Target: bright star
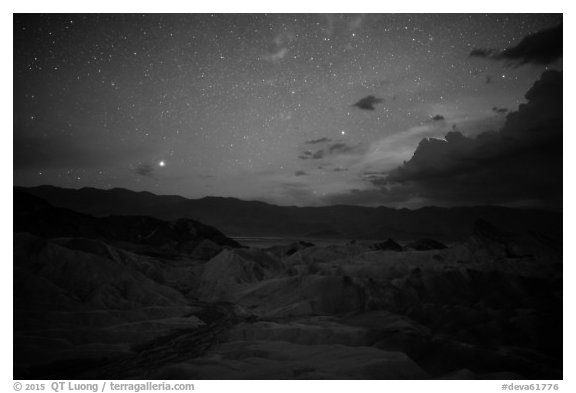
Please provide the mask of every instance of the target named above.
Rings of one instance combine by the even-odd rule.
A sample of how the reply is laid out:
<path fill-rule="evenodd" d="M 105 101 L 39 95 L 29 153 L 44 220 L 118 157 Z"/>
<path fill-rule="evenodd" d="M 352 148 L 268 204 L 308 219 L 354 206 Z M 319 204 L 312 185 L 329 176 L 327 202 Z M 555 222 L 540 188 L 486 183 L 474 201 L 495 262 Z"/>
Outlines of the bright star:
<path fill-rule="evenodd" d="M 158 164 L 160 167 L 164 167 L 166 165 L 165 162 L 166 161 L 161 160 L 163 161 L 159 161 Z"/>

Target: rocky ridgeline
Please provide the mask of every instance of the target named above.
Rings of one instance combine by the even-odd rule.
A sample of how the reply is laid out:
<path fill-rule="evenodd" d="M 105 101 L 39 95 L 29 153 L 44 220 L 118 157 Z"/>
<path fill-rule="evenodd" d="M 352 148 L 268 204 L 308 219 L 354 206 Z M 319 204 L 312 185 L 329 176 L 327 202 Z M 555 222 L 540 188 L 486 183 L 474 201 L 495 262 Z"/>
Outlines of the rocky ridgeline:
<path fill-rule="evenodd" d="M 102 240 L 139 253 L 156 255 L 171 256 L 182 254 L 202 259 L 208 259 L 216 255 L 223 249 L 228 247 L 235 248 L 241 247 L 237 242 L 227 237 L 214 228 L 190 219 L 180 219 L 171 222 L 145 216 L 118 216 L 96 217 L 66 209 L 53 207 L 43 200 L 23 192 L 14 191 L 14 232 L 25 232 L 47 238 L 78 237 Z"/>

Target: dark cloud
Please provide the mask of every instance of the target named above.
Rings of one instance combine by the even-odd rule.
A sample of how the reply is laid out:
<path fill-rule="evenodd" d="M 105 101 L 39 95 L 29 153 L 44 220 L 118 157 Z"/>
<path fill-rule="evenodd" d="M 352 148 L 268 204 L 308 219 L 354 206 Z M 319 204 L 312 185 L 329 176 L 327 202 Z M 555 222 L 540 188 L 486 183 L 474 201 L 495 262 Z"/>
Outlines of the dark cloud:
<path fill-rule="evenodd" d="M 310 157 L 313 159 L 322 159 L 324 156 L 324 151 L 322 150 L 318 150 Z"/>
<path fill-rule="evenodd" d="M 350 146 L 344 143 L 337 143 L 330 145 L 328 148 L 329 153 L 332 154 L 337 153 L 335 154 L 345 153 L 349 152 L 352 148 L 352 146 Z"/>
<path fill-rule="evenodd" d="M 299 158 L 304 160 L 308 159 L 319 160 L 330 156 L 334 156 L 348 154 L 361 154 L 365 152 L 367 147 L 365 145 L 359 144 L 351 145 L 344 142 L 339 141 L 328 145 L 322 149 L 320 149 L 314 152 L 308 150 L 300 153 Z"/>
<path fill-rule="evenodd" d="M 360 108 L 358 109 L 367 110 L 375 110 L 375 109 L 374 105 L 380 103 L 384 102 L 384 100 L 371 95 L 368 96 L 361 99 L 352 106 L 354 106 Z"/>
<path fill-rule="evenodd" d="M 432 117 L 431 118 L 432 121 L 441 121 L 445 120 L 445 117 L 442 115 L 438 115 L 440 114 L 436 115 Z"/>
<path fill-rule="evenodd" d="M 343 154 L 350 154 L 363 153 L 366 149 L 361 145 L 357 144 L 351 145 L 341 142 L 340 142 L 329 145 L 327 148 L 327 152 L 332 155 Z"/>
<path fill-rule="evenodd" d="M 470 57 L 480 57 L 508 61 L 518 65 L 530 63 L 544 65 L 552 63 L 562 57 L 563 53 L 563 24 L 529 35 L 522 39 L 518 45 L 511 47 L 499 52 L 492 49 L 473 49 L 470 53 Z"/>
<path fill-rule="evenodd" d="M 517 46 L 506 49 L 497 56 L 501 59 L 507 59 L 515 61 L 521 64 L 529 63 L 540 64 L 548 64 L 553 62 L 562 57 L 563 51 L 563 26 L 561 24 L 555 27 L 535 33 L 524 38 Z"/>
<path fill-rule="evenodd" d="M 336 167 L 338 168 L 334 168 L 333 171 L 334 172 L 341 172 L 348 171 L 348 169 L 346 168 Z"/>
<path fill-rule="evenodd" d="M 484 57 L 482 58 L 490 57 L 494 54 L 494 50 L 490 49 L 480 49 L 476 48 L 471 51 L 469 55 L 471 57 Z"/>
<path fill-rule="evenodd" d="M 320 139 L 306 141 L 305 144 L 315 144 L 327 142 L 331 142 L 332 140 L 330 138 L 322 137 L 323 138 L 318 138 Z"/>
<path fill-rule="evenodd" d="M 320 149 L 315 152 L 307 151 L 301 153 L 298 157 L 303 160 L 312 159 L 316 160 L 321 159 L 324 157 L 324 150 Z"/>
<path fill-rule="evenodd" d="M 308 174 L 308 173 L 302 170 L 297 170 L 294 175 L 297 176 L 307 176 Z"/>
<path fill-rule="evenodd" d="M 485 78 L 485 84 L 491 84 L 492 80 L 492 77 L 489 75 L 488 74 Z"/>
<path fill-rule="evenodd" d="M 152 165 L 144 163 L 139 163 L 134 169 L 134 173 L 141 176 L 145 177 L 149 177 L 153 178 L 155 173 L 155 169 Z"/>
<path fill-rule="evenodd" d="M 368 180 L 366 181 L 372 182 L 379 179 L 385 178 L 388 175 L 384 172 L 370 171 L 372 172 L 364 172 L 361 176 L 363 180 Z"/>
<path fill-rule="evenodd" d="M 504 114 L 508 112 L 508 109 L 506 108 L 501 108 L 496 106 L 492 108 L 492 111 L 498 114 Z"/>
<path fill-rule="evenodd" d="M 519 110 L 508 114 L 504 127 L 498 132 L 487 132 L 470 139 L 455 130 L 447 134 L 445 140 L 435 139 L 425 139 L 421 141 L 412 158 L 401 166 L 389 172 L 387 177 L 369 180 L 375 187 L 384 188 L 396 184 L 405 185 L 423 197 L 434 202 L 474 202 L 478 204 L 495 204 L 529 202 L 536 205 L 561 208 L 562 194 L 562 80 L 562 73 L 557 71 L 546 71 L 526 95 L 528 103 L 520 105 Z"/>
<path fill-rule="evenodd" d="M 465 136 L 457 131 L 451 131 L 442 139 L 425 139 L 421 141 L 411 159 L 392 171 L 369 171 L 362 174 L 362 179 L 370 186 L 366 189 L 354 189 L 346 192 L 325 196 L 324 202 L 330 204 L 342 204 L 401 207 L 420 207 L 426 205 L 450 206 L 463 205 L 485 205 L 489 204 L 554 208 L 562 208 L 563 169 L 562 72 L 546 71 L 525 96 L 528 102 L 507 115 L 505 124 L 498 132 L 484 132 L 474 138 Z"/>

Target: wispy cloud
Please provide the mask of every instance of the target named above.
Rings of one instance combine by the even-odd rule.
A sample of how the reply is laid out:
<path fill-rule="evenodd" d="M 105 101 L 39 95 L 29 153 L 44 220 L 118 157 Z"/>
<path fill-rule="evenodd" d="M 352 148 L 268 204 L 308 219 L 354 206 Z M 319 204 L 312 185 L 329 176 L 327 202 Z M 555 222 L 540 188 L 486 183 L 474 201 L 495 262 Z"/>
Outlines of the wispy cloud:
<path fill-rule="evenodd" d="M 289 30 L 283 30 L 275 36 L 272 42 L 274 48 L 270 52 L 266 53 L 262 56 L 262 59 L 269 62 L 279 62 L 283 60 L 290 51 L 290 47 L 295 40 L 296 40 L 297 36 L 293 31 Z"/>
<path fill-rule="evenodd" d="M 287 54 L 289 50 L 285 47 L 279 49 L 275 52 L 270 54 L 266 54 L 263 56 L 264 60 L 272 62 L 276 62 L 282 60 Z"/>
<path fill-rule="evenodd" d="M 135 166 L 134 170 L 134 173 L 140 176 L 153 178 L 155 174 L 155 170 L 154 166 L 146 163 L 140 163 Z"/>
<path fill-rule="evenodd" d="M 311 140 L 304 142 L 306 144 L 317 144 L 326 142 L 330 142 L 333 141 L 329 138 L 323 137 L 322 138 Z"/>

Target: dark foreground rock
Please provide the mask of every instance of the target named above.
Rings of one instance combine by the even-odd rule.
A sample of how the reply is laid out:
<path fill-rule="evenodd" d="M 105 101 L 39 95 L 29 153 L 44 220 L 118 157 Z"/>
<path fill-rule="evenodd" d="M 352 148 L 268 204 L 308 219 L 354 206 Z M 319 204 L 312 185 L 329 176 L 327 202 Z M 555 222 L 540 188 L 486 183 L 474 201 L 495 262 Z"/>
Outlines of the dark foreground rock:
<path fill-rule="evenodd" d="M 387 239 L 386 241 L 374 244 L 373 247 L 376 250 L 384 250 L 399 251 L 403 251 L 403 247 L 392 239 Z"/>
<path fill-rule="evenodd" d="M 439 250 L 447 248 L 447 246 L 440 242 L 433 239 L 426 238 L 422 238 L 410 243 L 406 245 L 406 248 L 421 251 Z"/>

